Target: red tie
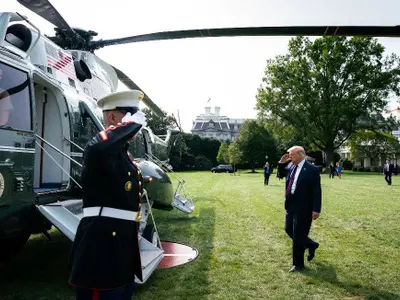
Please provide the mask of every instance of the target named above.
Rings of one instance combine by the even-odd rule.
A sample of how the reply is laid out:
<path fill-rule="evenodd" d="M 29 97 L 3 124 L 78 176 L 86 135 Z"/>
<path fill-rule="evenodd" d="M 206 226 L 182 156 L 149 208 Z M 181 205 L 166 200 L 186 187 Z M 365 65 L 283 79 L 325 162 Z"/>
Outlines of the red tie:
<path fill-rule="evenodd" d="M 287 188 L 286 193 L 286 197 L 287 199 L 289 195 L 290 195 L 292 186 L 294 181 L 295 175 L 298 165 L 295 165 L 295 166 L 290 176 L 289 182 Z"/>

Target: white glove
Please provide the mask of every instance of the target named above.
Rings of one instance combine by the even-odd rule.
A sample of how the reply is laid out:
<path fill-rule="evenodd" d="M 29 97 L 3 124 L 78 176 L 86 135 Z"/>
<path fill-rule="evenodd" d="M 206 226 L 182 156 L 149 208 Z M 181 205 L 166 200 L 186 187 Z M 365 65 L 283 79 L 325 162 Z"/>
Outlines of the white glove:
<path fill-rule="evenodd" d="M 122 122 L 134 122 L 138 124 L 140 124 L 144 127 L 148 126 L 147 125 L 145 114 L 141 111 L 138 111 L 132 115 L 129 112 L 123 117 Z"/>

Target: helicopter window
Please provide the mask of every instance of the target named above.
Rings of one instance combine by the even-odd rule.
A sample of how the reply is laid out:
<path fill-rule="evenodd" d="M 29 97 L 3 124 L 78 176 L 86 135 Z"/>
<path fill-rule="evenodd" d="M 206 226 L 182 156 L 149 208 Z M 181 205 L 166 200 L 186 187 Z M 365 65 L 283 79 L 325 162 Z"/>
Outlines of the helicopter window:
<path fill-rule="evenodd" d="M 0 62 L 0 126 L 7 129 L 8 128 L 24 130 L 32 130 L 31 117 L 31 105 L 29 87 L 29 78 L 27 73 Z"/>
<path fill-rule="evenodd" d="M 145 158 L 146 150 L 145 140 L 142 132 L 139 132 L 133 142 L 130 143 L 129 150 L 135 158 Z"/>
<path fill-rule="evenodd" d="M 75 81 L 73 79 L 69 78 L 68 77 L 69 85 L 75 88 L 76 86 L 75 85 Z"/>
<path fill-rule="evenodd" d="M 80 126 L 78 122 L 76 127 L 75 129 L 77 133 L 78 131 L 77 140 L 77 144 L 84 148 L 89 140 L 93 137 L 99 132 L 95 124 L 91 118 L 87 116 L 83 116 L 84 121 L 83 126 Z"/>

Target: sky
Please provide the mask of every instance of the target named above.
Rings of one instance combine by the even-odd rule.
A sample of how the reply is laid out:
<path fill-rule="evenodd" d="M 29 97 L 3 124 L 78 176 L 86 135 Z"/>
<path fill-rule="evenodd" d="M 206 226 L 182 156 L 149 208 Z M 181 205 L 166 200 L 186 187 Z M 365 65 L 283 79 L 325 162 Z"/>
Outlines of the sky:
<path fill-rule="evenodd" d="M 125 72 L 152 100 L 169 113 L 180 114 L 181 124 L 184 131 L 189 132 L 196 115 L 203 113 L 209 97 L 213 106 L 221 106 L 221 114 L 234 118 L 256 118 L 255 108 L 257 89 L 260 86 L 267 60 L 286 53 L 289 37 L 232 37 L 230 38 L 206 38 L 148 42 L 111 46 L 96 51 L 96 55 Z M 162 31 L 207 28 L 258 26 L 334 25 L 400 25 L 400 0 L 340 0 L 332 1 L 310 0 L 288 0 L 284 1 L 270 0 L 171 0 L 167 1 L 159 0 L 136 1 L 126 0 L 101 1 L 97 0 L 50 0 L 71 27 L 78 27 L 99 32 L 98 39 L 108 39 Z M 19 4 L 16 0 L 1 0 L 1 11 L 13 11 L 23 14 L 46 34 L 52 35 L 54 26 Z M 379 38 L 388 53 L 400 54 L 400 39 L 390 38 Z M 393 100 L 391 106 L 397 105 Z"/>

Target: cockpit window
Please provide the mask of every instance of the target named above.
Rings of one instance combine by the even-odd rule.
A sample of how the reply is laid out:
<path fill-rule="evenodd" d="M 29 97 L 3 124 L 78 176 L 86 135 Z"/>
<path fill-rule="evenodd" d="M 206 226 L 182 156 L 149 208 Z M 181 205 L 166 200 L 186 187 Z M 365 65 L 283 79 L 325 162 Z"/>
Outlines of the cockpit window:
<path fill-rule="evenodd" d="M 129 150 L 135 158 L 145 158 L 146 150 L 145 140 L 142 132 L 139 132 L 136 136 L 134 140 L 130 143 Z"/>
<path fill-rule="evenodd" d="M 27 73 L 0 62 L 0 128 L 5 129 L 11 129 L 30 130 L 32 129 L 31 118 L 31 105 L 29 89 L 29 78 Z"/>

